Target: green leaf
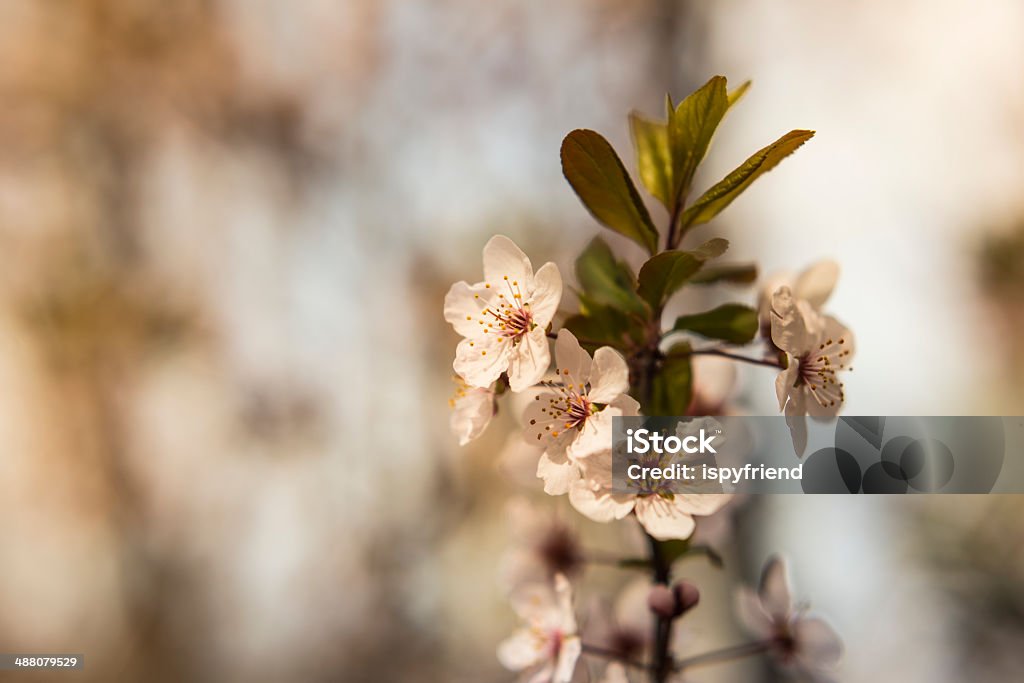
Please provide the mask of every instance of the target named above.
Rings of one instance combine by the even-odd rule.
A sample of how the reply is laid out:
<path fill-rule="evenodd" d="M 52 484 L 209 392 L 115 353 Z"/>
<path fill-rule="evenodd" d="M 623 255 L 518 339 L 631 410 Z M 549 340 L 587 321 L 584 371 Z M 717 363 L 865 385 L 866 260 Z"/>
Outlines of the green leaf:
<path fill-rule="evenodd" d="M 746 285 L 756 282 L 758 271 L 755 263 L 748 264 L 729 264 L 709 265 L 704 267 L 689 280 L 693 284 L 711 284 L 723 282 Z"/>
<path fill-rule="evenodd" d="M 690 345 L 684 341 L 672 347 L 661 362 L 653 379 L 649 405 L 643 407 L 644 414 L 653 416 L 684 415 L 692 402 L 692 375 Z"/>
<path fill-rule="evenodd" d="M 730 108 L 744 96 L 751 86 L 751 81 L 747 80 L 735 89 L 728 93 L 728 105 Z"/>
<path fill-rule="evenodd" d="M 637 242 L 653 254 L 657 248 L 658 235 L 645 206 L 621 161 L 609 143 L 595 131 L 578 129 L 571 132 L 562 140 L 561 155 L 563 173 L 589 212 L 603 225 Z"/>
<path fill-rule="evenodd" d="M 673 205 L 676 200 L 682 200 L 688 194 L 696 169 L 705 156 L 715 131 L 728 109 L 729 104 L 725 77 L 715 76 L 699 89 L 695 91 L 682 101 L 669 116 L 668 135 L 672 161 L 672 175 L 674 183 Z"/>
<path fill-rule="evenodd" d="M 672 160 L 670 151 L 667 125 L 647 118 L 634 111 L 629 117 L 631 132 L 636 153 L 638 170 L 641 181 L 651 194 L 670 210 L 674 199 L 674 185 L 672 172 Z"/>
<path fill-rule="evenodd" d="M 714 238 L 692 251 L 668 251 L 655 255 L 642 266 L 639 275 L 639 294 L 651 307 L 656 309 L 662 305 L 681 287 L 700 270 L 705 261 L 718 256 L 725 252 L 728 246 L 728 241 L 720 238 Z"/>
<path fill-rule="evenodd" d="M 636 278 L 627 263 L 617 260 L 608 244 L 600 237 L 595 237 L 577 259 L 575 265 L 576 275 L 582 289 L 588 299 L 595 304 L 607 306 L 646 317 L 649 313 L 648 308 L 636 292 Z"/>
<path fill-rule="evenodd" d="M 600 346 L 607 345 L 622 350 L 627 350 L 636 345 L 637 341 L 634 336 L 637 327 L 626 314 L 609 307 L 589 303 L 585 305 L 586 312 L 571 316 L 564 321 L 563 326 L 574 334 L 583 346 L 592 352 Z"/>
<path fill-rule="evenodd" d="M 755 309 L 741 304 L 725 304 L 706 312 L 678 317 L 673 327 L 674 331 L 690 331 L 706 337 L 718 339 L 736 344 L 743 344 L 752 340 L 758 331 L 758 317 Z"/>
<path fill-rule="evenodd" d="M 756 179 L 773 168 L 786 157 L 791 154 L 814 135 L 814 131 L 802 130 L 795 130 L 786 134 L 770 145 L 758 151 L 737 168 L 708 190 L 691 206 L 684 211 L 681 218 L 681 227 L 683 231 L 692 226 L 708 222 L 724 209 Z"/>

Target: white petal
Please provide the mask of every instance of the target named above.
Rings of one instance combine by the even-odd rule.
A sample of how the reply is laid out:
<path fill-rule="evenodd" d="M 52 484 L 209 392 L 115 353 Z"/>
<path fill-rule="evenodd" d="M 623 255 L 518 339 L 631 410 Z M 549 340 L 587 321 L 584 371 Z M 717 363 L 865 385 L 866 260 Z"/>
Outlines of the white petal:
<path fill-rule="evenodd" d="M 470 387 L 464 391 L 463 395 L 456 399 L 450 420 L 450 426 L 452 433 L 458 437 L 460 445 L 464 445 L 479 436 L 485 429 L 493 416 L 494 408 L 494 395 L 493 390 L 476 387 Z"/>
<path fill-rule="evenodd" d="M 797 298 L 805 300 L 816 310 L 820 310 L 831 294 L 839 277 L 839 265 L 833 260 L 823 260 L 811 266 L 798 277 L 793 287 L 793 293 Z"/>
<path fill-rule="evenodd" d="M 806 449 L 808 441 L 808 432 L 806 419 L 807 409 L 807 403 L 806 388 L 802 388 L 792 393 L 790 402 L 786 405 L 786 421 L 790 432 L 795 454 L 799 457 L 803 455 Z"/>
<path fill-rule="evenodd" d="M 520 289 L 533 289 L 533 271 L 531 262 L 522 250 L 510 239 L 503 235 L 495 235 L 486 244 L 483 251 L 484 276 L 485 282 L 502 292 L 506 291 L 506 277 L 508 283 L 519 282 Z"/>
<path fill-rule="evenodd" d="M 639 416 L 640 404 L 629 395 L 623 394 L 609 404 L 608 409 L 615 409 L 623 416 Z"/>
<path fill-rule="evenodd" d="M 555 663 L 549 656 L 545 662 L 544 666 L 524 679 L 524 683 L 552 683 L 555 672 Z"/>
<path fill-rule="evenodd" d="M 594 453 L 611 449 L 612 443 L 613 417 L 622 413 L 614 408 L 606 407 L 605 409 L 590 416 L 576 433 L 568 448 L 569 455 L 575 459 L 585 458 Z"/>
<path fill-rule="evenodd" d="M 508 351 L 509 363 L 508 368 L 509 384 L 512 391 L 517 392 L 528 389 L 536 384 L 542 379 L 550 364 L 550 352 L 545 331 L 542 327 L 536 327 L 528 333 Z M 503 345 L 508 346 L 511 342 L 506 341 Z"/>
<path fill-rule="evenodd" d="M 547 262 L 537 272 L 534 278 L 534 287 L 529 297 L 529 310 L 533 317 L 533 322 L 541 327 L 546 328 L 556 313 L 561 298 L 563 285 L 559 269 L 553 262 Z"/>
<path fill-rule="evenodd" d="M 771 617 L 777 620 L 785 620 L 792 610 L 792 599 L 786 563 L 779 556 L 773 556 L 767 562 L 762 572 L 758 593 L 765 610 Z"/>
<path fill-rule="evenodd" d="M 557 610 L 555 594 L 551 585 L 545 583 L 523 585 L 509 596 L 509 601 L 513 609 L 520 618 L 532 627 L 539 627 L 543 625 L 552 625 L 556 623 Z"/>
<path fill-rule="evenodd" d="M 582 643 L 578 637 L 571 637 L 563 640 L 559 653 L 553 678 L 551 683 L 571 683 L 577 662 L 582 650 Z"/>
<path fill-rule="evenodd" d="M 793 626 L 793 633 L 799 658 L 802 663 L 812 668 L 832 668 L 837 664 L 842 654 L 842 643 L 838 636 L 829 624 L 820 618 L 800 618 Z"/>
<path fill-rule="evenodd" d="M 732 498 L 732 494 L 716 493 L 700 493 L 678 492 L 674 494 L 672 502 L 682 513 L 689 515 L 709 516 L 713 514 L 726 505 Z M 718 487 L 717 482 L 708 482 L 707 484 L 698 482 L 697 487 Z M 677 489 L 687 488 L 684 486 L 676 486 Z"/>
<path fill-rule="evenodd" d="M 606 489 L 594 490 L 592 486 L 588 486 L 586 480 L 578 480 L 569 488 L 569 501 L 576 510 L 593 521 L 604 523 L 625 517 L 634 507 L 635 497 L 624 494 L 612 494 Z"/>
<path fill-rule="evenodd" d="M 824 326 L 824 319 L 805 302 L 795 299 L 788 287 L 782 287 L 773 295 L 771 315 L 772 339 L 776 346 L 794 356 L 799 357 L 811 350 L 817 343 Z"/>
<path fill-rule="evenodd" d="M 491 290 L 486 289 L 482 282 L 471 286 L 463 280 L 452 285 L 445 297 L 444 306 L 444 319 L 451 324 L 457 333 L 465 337 L 471 337 L 480 335 L 480 322 L 483 310 L 487 308 L 491 294 Z"/>
<path fill-rule="evenodd" d="M 542 644 L 529 629 L 519 629 L 511 636 L 499 644 L 497 651 L 498 660 L 505 668 L 515 671 L 520 671 L 538 663 L 546 657 Z"/>
<path fill-rule="evenodd" d="M 558 617 L 557 626 L 560 631 L 565 634 L 575 634 L 577 626 L 572 601 L 572 588 L 570 582 L 563 574 L 559 573 L 554 576 L 554 587 Z"/>
<path fill-rule="evenodd" d="M 563 462 L 557 463 L 546 453 L 541 455 L 537 467 L 537 477 L 543 479 L 545 493 L 552 495 L 562 495 L 568 493 L 572 483 L 580 478 L 578 468 L 573 464 L 563 457 Z"/>
<path fill-rule="evenodd" d="M 659 540 L 680 539 L 684 540 L 690 537 L 695 529 L 695 522 L 692 516 L 687 514 L 672 502 L 657 495 L 651 495 L 638 498 L 635 510 L 637 519 L 648 533 Z"/>
<path fill-rule="evenodd" d="M 826 339 L 843 340 L 842 349 L 848 352 L 846 364 L 849 367 L 849 361 L 855 354 L 855 339 L 851 330 L 841 322 L 832 316 L 825 316 L 824 335 Z"/>
<path fill-rule="evenodd" d="M 589 381 L 591 372 L 591 358 L 582 348 L 574 335 L 568 329 L 562 328 L 558 333 L 555 345 L 556 368 L 560 379 L 564 384 L 584 385 Z"/>
<path fill-rule="evenodd" d="M 591 386 L 587 396 L 592 402 L 608 404 L 620 395 L 626 393 L 629 388 L 629 370 L 626 362 L 620 353 L 609 347 L 600 347 L 595 352 L 590 380 Z"/>
<path fill-rule="evenodd" d="M 774 634 L 774 625 L 771 618 L 765 611 L 760 598 L 755 592 L 746 586 L 741 586 L 736 593 L 736 612 L 741 623 L 757 638 L 771 638 Z"/>
<path fill-rule="evenodd" d="M 780 411 L 784 409 L 791 394 L 794 390 L 794 385 L 797 379 L 799 370 L 799 361 L 795 358 L 790 357 L 788 367 L 777 375 L 775 382 L 775 387 Z"/>
<path fill-rule="evenodd" d="M 509 342 L 499 342 L 497 335 L 486 334 L 473 339 L 465 338 L 458 344 L 453 368 L 469 385 L 480 387 L 488 387 L 507 369 L 509 360 Z"/>
<path fill-rule="evenodd" d="M 768 319 L 772 306 L 772 298 L 776 291 L 783 287 L 789 287 L 792 283 L 794 275 L 790 272 L 787 271 L 783 272 L 778 272 L 766 277 L 758 293 L 758 298 L 759 320 L 764 324 Z"/>

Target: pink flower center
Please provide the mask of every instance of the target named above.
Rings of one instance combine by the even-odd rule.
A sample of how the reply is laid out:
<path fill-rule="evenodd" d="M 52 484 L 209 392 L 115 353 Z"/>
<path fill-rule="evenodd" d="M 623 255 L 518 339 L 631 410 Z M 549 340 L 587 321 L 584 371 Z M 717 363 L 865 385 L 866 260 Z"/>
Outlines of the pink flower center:
<path fill-rule="evenodd" d="M 486 331 L 492 331 L 496 334 L 515 343 L 533 329 L 533 316 L 529 308 L 529 303 L 524 303 L 520 286 L 517 280 L 510 280 L 506 275 L 503 280 L 508 293 L 498 293 L 489 306 L 483 310 L 479 321 Z"/>
<path fill-rule="evenodd" d="M 845 400 L 844 384 L 837 379 L 837 371 L 848 369 L 846 364 L 851 351 L 845 347 L 846 338 L 828 338 L 816 348 L 803 355 L 799 360 L 798 375 L 796 386 L 805 385 L 816 401 L 823 407 L 830 408 Z"/>

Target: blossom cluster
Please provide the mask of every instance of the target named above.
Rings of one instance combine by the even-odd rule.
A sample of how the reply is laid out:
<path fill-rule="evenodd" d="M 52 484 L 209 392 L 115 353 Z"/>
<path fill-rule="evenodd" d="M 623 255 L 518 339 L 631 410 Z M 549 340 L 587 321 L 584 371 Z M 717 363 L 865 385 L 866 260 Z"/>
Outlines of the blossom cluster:
<path fill-rule="evenodd" d="M 444 299 L 444 318 L 460 336 L 453 365 L 457 389 L 452 401 L 451 430 L 462 445 L 480 436 L 492 420 L 499 398 L 510 394 L 521 398 L 519 453 L 530 453 L 545 494 L 566 497 L 573 510 L 598 523 L 633 518 L 650 544 L 651 556 L 641 561 L 622 559 L 622 566 L 653 571 L 640 590 L 624 590 L 656 628 L 624 630 L 614 618 L 596 633 L 581 633 L 573 600 L 573 583 L 589 560 L 571 524 L 543 515 L 519 500 L 511 510 L 517 539 L 504 564 L 505 587 L 523 626 L 497 648 L 500 662 L 532 683 L 569 682 L 580 673 L 579 662 L 587 653 L 608 662 L 599 674 L 604 681 L 622 683 L 637 669 L 662 682 L 686 669 L 689 660 L 675 657 L 674 622 L 698 604 L 699 590 L 688 582 L 671 580 L 672 562 L 694 546 L 695 533 L 727 515 L 732 496 L 718 490 L 670 491 L 655 485 L 612 489 L 613 418 L 629 416 L 692 415 L 680 430 L 712 429 L 712 415 L 729 413 L 728 378 L 719 391 L 706 361 L 752 363 L 776 368 L 775 391 L 799 456 L 807 446 L 806 418 L 834 417 L 846 399 L 841 373 L 849 370 L 855 346 L 851 331 L 823 309 L 838 279 L 838 264 L 826 260 L 797 275 L 771 277 L 761 289 L 756 309 L 736 303 L 679 317 L 669 329 L 661 327 L 667 301 L 683 286 L 721 282 L 749 283 L 757 276 L 754 265 L 712 263 L 729 245 L 715 238 L 688 252 L 678 249 L 685 232 L 715 216 L 756 178 L 813 136 L 811 131 L 793 131 L 761 151 L 687 207 L 685 194 L 717 124 L 747 86 L 727 93 L 724 78 L 716 77 L 677 106 L 669 102 L 667 123 L 631 118 L 642 183 L 671 213 L 663 251 L 658 249 L 659 235 L 614 150 L 594 131 L 573 131 L 562 145 L 563 171 L 582 202 L 600 223 L 642 245 L 651 255 L 637 274 L 598 237 L 576 261 L 580 313 L 566 316 L 560 309 L 564 279 L 553 261 L 534 271 L 531 260 L 508 236 L 494 235 L 483 248 L 483 280 L 454 283 Z M 793 605 L 784 564 L 774 558 L 766 565 L 759 590 L 739 593 L 739 617 L 757 639 L 753 643 L 697 656 L 701 662 L 770 651 L 781 664 L 806 676 L 824 680 L 840 654 L 839 640 L 827 624 Z M 739 355 L 734 349 L 756 344 L 760 355 Z M 701 338 L 718 342 L 712 346 L 697 346 Z"/>

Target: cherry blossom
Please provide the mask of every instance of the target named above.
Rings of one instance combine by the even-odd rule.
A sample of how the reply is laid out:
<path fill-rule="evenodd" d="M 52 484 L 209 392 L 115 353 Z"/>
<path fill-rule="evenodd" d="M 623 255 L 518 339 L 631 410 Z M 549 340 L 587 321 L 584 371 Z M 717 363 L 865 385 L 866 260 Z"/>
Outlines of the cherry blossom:
<path fill-rule="evenodd" d="M 772 338 L 776 346 L 787 354 L 787 367 L 776 377 L 776 389 L 780 410 L 784 411 L 792 432 L 797 453 L 802 454 L 807 442 L 806 425 L 802 418 L 806 415 L 821 418 L 833 417 L 838 414 L 845 399 L 844 386 L 837 373 L 849 369 L 854 351 L 854 339 L 851 331 L 836 319 L 816 312 L 806 300 L 797 299 L 788 287 L 782 287 L 773 295 L 771 312 Z"/>
<path fill-rule="evenodd" d="M 553 584 L 530 584 L 513 593 L 511 600 L 513 608 L 524 624 L 498 646 L 498 660 L 508 669 L 522 672 L 522 680 L 531 683 L 570 683 L 582 646 L 572 605 L 572 592 L 568 579 L 560 574 L 555 576 Z"/>
<path fill-rule="evenodd" d="M 452 285 L 445 298 L 444 317 L 463 338 L 457 348 L 453 369 L 469 384 L 478 387 L 487 387 L 507 371 L 511 391 L 521 391 L 537 383 L 548 369 L 551 357 L 545 332 L 557 309 L 562 294 L 562 281 L 557 266 L 549 261 L 534 274 L 530 259 L 508 238 L 498 234 L 489 240 L 483 251 L 484 281 L 471 285 L 463 280 Z"/>
<path fill-rule="evenodd" d="M 459 440 L 459 445 L 462 446 L 477 438 L 486 428 L 494 414 L 495 391 L 493 385 L 487 388 L 475 387 L 469 385 L 459 377 L 455 377 L 456 387 L 456 393 L 449 401 L 449 405 L 452 409 L 450 420 L 451 431 Z"/>
<path fill-rule="evenodd" d="M 781 287 L 789 287 L 795 299 L 806 301 L 814 311 L 821 311 L 834 289 L 839 277 L 839 264 L 832 260 L 826 259 L 813 264 L 795 276 L 791 273 L 778 273 L 768 278 L 762 286 L 758 298 L 759 318 L 764 336 L 771 340 L 771 317 L 772 297 Z"/>
<path fill-rule="evenodd" d="M 838 663 L 842 650 L 841 641 L 829 624 L 820 618 L 807 616 L 807 608 L 794 605 L 786 564 L 780 557 L 771 557 L 763 569 L 758 592 L 743 586 L 737 595 L 737 608 L 741 621 L 757 637 L 769 642 L 771 651 L 780 663 L 797 671 L 814 681 L 829 681 L 829 671 Z"/>
<path fill-rule="evenodd" d="M 583 567 L 584 557 L 578 536 L 574 529 L 552 511 L 533 505 L 523 498 L 515 498 L 506 506 L 512 543 L 502 562 L 501 571 L 503 582 L 511 591 L 528 584 L 551 582 L 554 576 L 561 574 L 571 577 L 579 573 Z"/>
<path fill-rule="evenodd" d="M 579 460 L 581 478 L 573 482 L 569 491 L 570 502 L 579 512 L 598 522 L 608 522 L 614 519 L 620 519 L 632 512 L 650 536 L 660 540 L 690 538 L 695 528 L 694 516 L 712 515 L 731 499 L 731 494 L 726 494 L 712 482 L 659 480 L 630 482 L 635 492 L 616 491 L 613 487 L 613 450 L 608 449 Z M 708 432 L 722 431 L 717 422 L 708 418 L 699 418 L 678 425 L 676 432 L 681 438 L 698 434 L 701 428 Z M 660 456 L 663 460 L 650 465 L 663 468 L 681 456 L 665 454 Z M 624 444 L 616 444 L 619 449 Z"/>
<path fill-rule="evenodd" d="M 545 451 L 538 464 L 538 474 L 545 482 L 545 491 L 552 495 L 565 494 L 578 477 L 577 460 L 609 447 L 611 442 L 613 416 L 638 415 L 640 405 L 626 393 L 629 386 L 629 372 L 626 362 L 618 352 L 608 347 L 598 348 L 592 359 L 569 330 L 561 329 L 558 334 L 555 347 L 557 379 L 546 383 L 547 390 L 539 393 L 526 409 L 524 435 L 527 442 L 542 446 Z"/>

